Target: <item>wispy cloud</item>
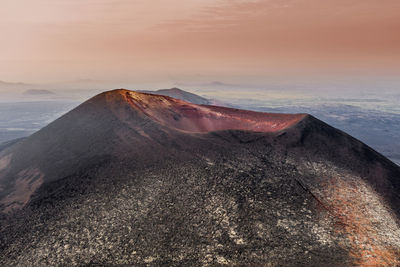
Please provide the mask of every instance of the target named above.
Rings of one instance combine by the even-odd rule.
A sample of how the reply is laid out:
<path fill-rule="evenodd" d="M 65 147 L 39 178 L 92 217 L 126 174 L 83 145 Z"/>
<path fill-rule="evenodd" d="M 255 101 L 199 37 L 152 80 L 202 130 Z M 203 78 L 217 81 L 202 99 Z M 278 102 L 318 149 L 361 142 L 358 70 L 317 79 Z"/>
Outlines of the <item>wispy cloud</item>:
<path fill-rule="evenodd" d="M 0 73 L 8 80 L 25 80 L 17 76 L 22 74 L 37 77 L 53 76 L 65 80 L 88 76 L 96 78 L 149 77 L 160 75 L 172 76 L 214 73 L 221 75 L 262 75 L 273 72 L 289 72 L 293 70 L 304 70 L 319 71 L 324 69 L 348 71 L 383 70 L 393 69 L 400 63 L 400 19 L 400 0 L 369 0 L 359 1 L 337 0 L 222 0 L 71 0 L 0 0 L 0 26 L 2 37 L 0 53 Z"/>

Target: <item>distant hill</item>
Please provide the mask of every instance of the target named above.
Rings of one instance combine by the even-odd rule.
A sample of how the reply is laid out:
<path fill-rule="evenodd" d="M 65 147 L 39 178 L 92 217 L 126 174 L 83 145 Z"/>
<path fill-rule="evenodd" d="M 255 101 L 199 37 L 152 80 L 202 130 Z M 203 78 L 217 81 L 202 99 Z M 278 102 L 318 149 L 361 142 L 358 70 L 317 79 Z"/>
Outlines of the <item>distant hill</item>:
<path fill-rule="evenodd" d="M 27 90 L 22 93 L 25 95 L 54 95 L 55 93 L 49 90 L 40 89 L 42 90 L 36 89 L 29 89 L 31 90 Z"/>
<path fill-rule="evenodd" d="M 4 90 L 13 89 L 22 90 L 27 89 L 31 87 L 33 86 L 30 84 L 19 82 L 15 82 L 17 83 L 10 82 L 0 81 L 0 90 Z"/>
<path fill-rule="evenodd" d="M 11 82 L 7 82 L 3 81 L 0 80 L 0 86 L 30 86 L 30 84 L 19 82 L 14 82 L 16 83 Z"/>
<path fill-rule="evenodd" d="M 203 97 L 197 95 L 183 90 L 178 88 L 172 88 L 170 89 L 162 89 L 154 91 L 147 90 L 139 91 L 141 92 L 167 96 L 186 101 L 195 104 L 203 104 L 207 105 L 212 104 L 212 101 Z"/>

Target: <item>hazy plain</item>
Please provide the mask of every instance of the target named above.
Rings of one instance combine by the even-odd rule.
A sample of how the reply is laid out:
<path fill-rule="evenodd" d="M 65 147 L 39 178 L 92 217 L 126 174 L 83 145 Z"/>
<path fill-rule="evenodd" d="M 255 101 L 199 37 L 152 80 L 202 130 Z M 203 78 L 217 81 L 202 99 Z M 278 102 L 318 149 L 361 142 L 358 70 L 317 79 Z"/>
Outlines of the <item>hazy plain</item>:
<path fill-rule="evenodd" d="M 252 110 L 267 112 L 294 113 L 309 113 L 333 126 L 346 132 L 362 141 L 400 165 L 400 93 L 398 93 L 399 83 L 387 81 L 381 83 L 345 81 L 332 83 L 318 81 L 308 82 L 297 81 L 293 82 L 276 81 L 262 84 L 210 82 L 193 84 L 187 83 L 166 83 L 165 88 L 176 86 L 209 99 L 217 100 L 217 104 Z M 100 87 L 95 81 L 85 81 L 85 83 L 73 86 L 52 90 L 50 94 L 27 94 L 23 91 L 30 87 L 29 85 L 18 85 L 19 89 L 7 94 L 0 92 L 0 143 L 27 136 L 40 129 L 92 96 L 106 89 L 102 87 L 119 88 L 121 84 L 114 86 L 108 84 Z M 157 89 L 156 86 L 129 84 L 128 89 L 136 90 Z M 101 89 L 90 89 L 96 87 Z"/>

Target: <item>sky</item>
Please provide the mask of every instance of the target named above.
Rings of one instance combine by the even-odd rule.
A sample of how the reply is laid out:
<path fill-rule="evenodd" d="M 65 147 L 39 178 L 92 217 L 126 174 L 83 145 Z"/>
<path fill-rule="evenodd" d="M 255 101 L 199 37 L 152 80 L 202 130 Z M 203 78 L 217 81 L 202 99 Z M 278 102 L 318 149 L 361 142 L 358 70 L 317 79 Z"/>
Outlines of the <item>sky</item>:
<path fill-rule="evenodd" d="M 0 0 L 0 80 L 11 82 L 46 83 L 82 80 L 145 82 L 150 81 L 242 81 L 267 79 L 271 77 L 308 76 L 332 76 L 355 75 L 359 76 L 384 75 L 395 76 L 400 74 L 400 0 L 394 0 L 93 0 Z"/>

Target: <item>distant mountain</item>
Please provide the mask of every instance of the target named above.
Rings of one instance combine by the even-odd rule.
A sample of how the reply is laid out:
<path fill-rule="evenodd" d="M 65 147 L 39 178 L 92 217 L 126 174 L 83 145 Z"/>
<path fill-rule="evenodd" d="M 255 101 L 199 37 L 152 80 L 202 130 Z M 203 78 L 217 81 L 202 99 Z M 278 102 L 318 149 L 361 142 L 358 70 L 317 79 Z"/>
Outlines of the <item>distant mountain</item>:
<path fill-rule="evenodd" d="M 0 90 L 13 89 L 18 89 L 22 90 L 30 87 L 33 85 L 29 84 L 20 82 L 16 82 L 16 83 L 1 81 L 0 79 Z"/>
<path fill-rule="evenodd" d="M 28 90 L 27 90 L 22 94 L 29 95 L 54 95 L 54 92 L 53 92 L 49 90 L 32 89 Z"/>
<path fill-rule="evenodd" d="M 241 87 L 239 88 L 248 87 L 242 84 L 239 84 L 227 83 L 219 81 L 215 81 L 208 83 L 204 84 L 204 86 L 217 87 Z"/>
<path fill-rule="evenodd" d="M 212 104 L 212 101 L 203 97 L 197 95 L 180 89 L 178 88 L 172 88 L 170 89 L 162 89 L 154 91 L 147 90 L 139 91 L 141 92 L 167 96 L 186 101 L 195 104 L 203 104 L 207 105 Z"/>
<path fill-rule="evenodd" d="M 215 106 L 194 104 L 166 96 L 131 91 L 120 89 L 97 95 L 26 139 L 0 148 L 0 206 L 3 217 L 0 222 L 0 266 L 76 266 L 117 265 L 140 266 L 217 266 L 221 265 L 240 266 L 399 266 L 400 236 L 400 168 L 361 142 L 307 114 L 280 114 L 256 112 Z"/>
<path fill-rule="evenodd" d="M 205 88 L 251 88 L 258 88 L 261 86 L 259 85 L 253 84 L 233 83 L 228 83 L 220 81 L 211 81 L 213 82 L 199 83 L 194 83 L 196 84 L 190 83 L 185 83 L 179 82 L 175 84 L 178 86 L 193 87 L 193 86 Z"/>
<path fill-rule="evenodd" d="M 25 86 L 23 85 L 27 86 L 31 84 L 28 84 L 20 82 L 16 82 L 16 83 L 1 81 L 0 79 L 0 85 L 3 86 L 22 86 L 20 85 Z"/>

